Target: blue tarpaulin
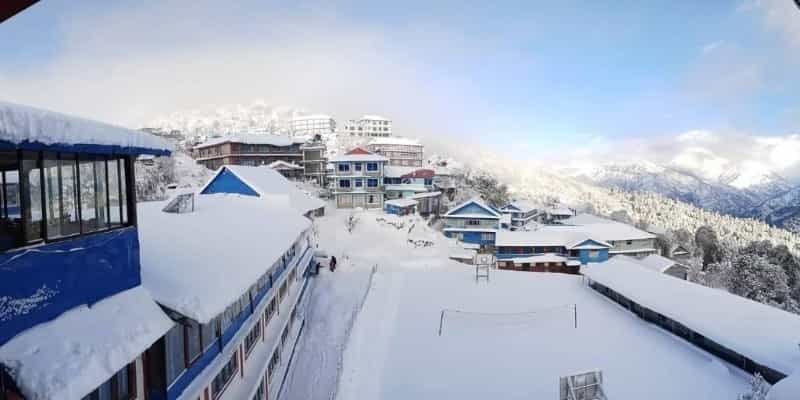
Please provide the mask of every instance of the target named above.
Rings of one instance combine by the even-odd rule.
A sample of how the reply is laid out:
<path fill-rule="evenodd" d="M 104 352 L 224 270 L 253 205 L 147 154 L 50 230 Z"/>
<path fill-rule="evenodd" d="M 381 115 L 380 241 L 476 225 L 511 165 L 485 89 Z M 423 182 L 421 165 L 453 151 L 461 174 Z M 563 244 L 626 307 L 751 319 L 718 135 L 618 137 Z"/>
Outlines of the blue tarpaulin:
<path fill-rule="evenodd" d="M 135 226 L 107 232 L 89 235 L 23 250 L 11 251 L 0 254 L 0 346 L 21 332 L 38 324 L 52 320 L 64 312 L 81 305 L 91 305 L 107 297 L 139 285 L 141 281 L 140 270 L 138 234 Z"/>

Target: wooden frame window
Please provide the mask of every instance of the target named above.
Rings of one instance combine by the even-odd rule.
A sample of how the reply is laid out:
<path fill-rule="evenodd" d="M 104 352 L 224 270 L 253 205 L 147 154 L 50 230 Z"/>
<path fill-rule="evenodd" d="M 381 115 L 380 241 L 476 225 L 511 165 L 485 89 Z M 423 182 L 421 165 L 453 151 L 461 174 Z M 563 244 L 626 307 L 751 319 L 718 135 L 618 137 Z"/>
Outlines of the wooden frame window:
<path fill-rule="evenodd" d="M 132 400 L 137 398 L 137 382 L 135 362 L 132 362 L 118 372 L 92 392 L 81 399 L 83 400 Z"/>

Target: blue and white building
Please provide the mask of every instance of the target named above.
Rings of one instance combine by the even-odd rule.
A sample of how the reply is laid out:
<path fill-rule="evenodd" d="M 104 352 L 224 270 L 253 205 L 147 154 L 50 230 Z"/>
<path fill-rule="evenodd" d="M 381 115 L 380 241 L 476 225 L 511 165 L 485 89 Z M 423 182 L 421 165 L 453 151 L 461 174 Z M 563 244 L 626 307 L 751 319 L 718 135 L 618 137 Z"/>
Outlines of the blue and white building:
<path fill-rule="evenodd" d="M 291 194 L 265 186 L 267 179 L 257 180 L 262 173 L 278 174 L 266 167 L 236 167 L 224 166 L 198 194 L 186 194 L 188 207 L 173 207 L 178 203 L 140 203 L 143 284 L 176 324 L 145 353 L 147 377 L 147 399 L 181 399 L 260 400 L 277 398 L 304 322 L 302 309 L 307 287 L 307 272 L 314 262 L 313 255 L 316 245 L 310 219 L 303 216 L 305 209 L 294 208 Z"/>
<path fill-rule="evenodd" d="M 342 155 L 329 159 L 334 168 L 330 176 L 333 193 L 336 201 L 337 208 L 356 208 L 379 209 L 383 208 L 385 194 L 384 175 L 385 166 L 388 161 L 386 157 L 372 153 L 362 148 L 356 148 Z"/>
<path fill-rule="evenodd" d="M 516 201 L 508 203 L 499 210 L 502 214 L 509 215 L 510 219 L 509 229 L 515 230 L 522 227 L 535 220 L 539 213 L 538 208 L 532 203 L 524 201 Z"/>
<path fill-rule="evenodd" d="M 473 198 L 452 208 L 443 216 L 444 226 L 443 232 L 448 237 L 455 238 L 462 242 L 474 244 L 494 246 L 495 242 L 495 238 L 500 226 L 501 213 L 495 209 L 487 205 L 478 199 Z"/>
<path fill-rule="evenodd" d="M 170 146 L 155 136 L 102 123 L 0 101 L 0 266 L 0 365 L 12 380 L 16 397 L 32 399 L 120 399 L 144 398 L 146 378 L 142 354 L 175 325 L 141 285 L 138 217 L 136 207 L 134 169 L 136 156 L 145 154 L 157 156 L 170 154 Z"/>
<path fill-rule="evenodd" d="M 545 226 L 533 231 L 498 231 L 496 242 L 496 253 L 498 268 L 542 272 L 564 272 L 577 273 L 580 266 L 608 260 L 611 245 L 601 240 L 595 238 L 583 231 L 569 227 L 553 226 Z"/>

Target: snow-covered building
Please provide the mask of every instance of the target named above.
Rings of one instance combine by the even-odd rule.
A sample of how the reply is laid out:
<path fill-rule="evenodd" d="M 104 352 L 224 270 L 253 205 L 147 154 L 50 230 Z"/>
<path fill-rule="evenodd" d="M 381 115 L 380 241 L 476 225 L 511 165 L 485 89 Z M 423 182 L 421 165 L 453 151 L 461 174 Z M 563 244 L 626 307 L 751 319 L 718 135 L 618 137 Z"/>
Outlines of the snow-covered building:
<path fill-rule="evenodd" d="M 401 166 L 422 168 L 423 162 L 424 146 L 416 140 L 399 137 L 380 137 L 372 140 L 366 147 L 371 152 L 382 155 L 388 158 L 388 165 L 393 166 Z"/>
<path fill-rule="evenodd" d="M 641 267 L 640 261 L 629 257 L 619 256 L 601 264 L 592 264 L 582 270 L 592 288 L 615 301 L 641 318 L 663 328 L 739 368 L 752 373 L 760 373 L 767 381 L 774 383 L 795 372 L 800 364 L 797 332 L 800 332 L 800 316 L 720 290 L 677 279 Z"/>
<path fill-rule="evenodd" d="M 651 254 L 656 254 L 655 241 L 656 235 L 642 230 L 627 224 L 603 218 L 590 214 L 580 214 L 575 216 L 564 219 L 560 222 L 568 229 L 575 229 L 583 231 L 591 235 L 612 245 L 612 248 L 608 251 L 611 256 L 623 254 L 641 258 Z"/>
<path fill-rule="evenodd" d="M 304 169 L 302 166 L 292 163 L 281 160 L 278 160 L 266 165 L 270 168 L 278 172 L 282 175 L 288 179 L 297 180 L 302 179 L 304 175 Z"/>
<path fill-rule="evenodd" d="M 198 163 L 212 170 L 216 169 L 223 165 L 242 165 L 251 166 L 266 165 L 279 160 L 291 163 L 298 164 L 303 161 L 303 153 L 300 146 L 306 142 L 306 138 L 266 134 L 237 134 L 215 138 L 193 147 L 192 152 L 193 156 Z"/>
<path fill-rule="evenodd" d="M 552 205 L 554 206 L 547 207 L 543 209 L 541 215 L 543 219 L 543 222 L 550 223 L 557 223 L 561 221 L 564 221 L 576 215 L 575 211 L 566 206 L 560 205 Z"/>
<path fill-rule="evenodd" d="M 312 140 L 301 145 L 302 157 L 301 165 L 303 166 L 305 179 L 316 182 L 317 185 L 324 187 L 326 183 L 327 167 L 327 159 L 326 157 L 327 149 L 325 144 L 320 137 L 315 136 Z"/>
<path fill-rule="evenodd" d="M 136 157 L 143 154 L 159 156 L 170 154 L 170 146 L 161 139 L 146 133 L 20 105 L 0 101 L 0 266 L 0 370 L 5 368 L 19 392 L 13 395 L 30 399 L 66 399 L 97 398 L 101 394 L 110 398 L 141 398 L 146 389 L 141 354 L 174 325 L 141 286 L 138 220 L 136 210 L 134 171 Z"/>
<path fill-rule="evenodd" d="M 291 131 L 294 136 L 310 136 L 326 134 L 332 134 L 336 129 L 336 124 L 334 120 L 331 116 L 322 114 L 313 114 L 315 115 L 299 116 L 293 117 L 291 121 Z"/>
<path fill-rule="evenodd" d="M 342 131 L 352 136 L 367 137 L 387 137 L 392 136 L 392 120 L 376 115 L 363 115 L 360 119 L 350 120 L 344 124 Z"/>
<path fill-rule="evenodd" d="M 324 215 L 325 202 L 320 199 L 302 191 L 293 183 L 273 169 L 268 167 L 253 167 L 233 165 L 220 167 L 213 176 L 199 192 L 205 194 L 223 193 L 259 197 L 267 201 L 273 201 L 277 198 L 285 198 L 289 206 L 304 216 L 311 217 Z"/>
<path fill-rule="evenodd" d="M 657 254 L 651 254 L 637 261 L 642 265 L 654 271 L 686 280 L 688 276 L 689 271 L 688 267 L 678 263 L 675 261 Z"/>
<path fill-rule="evenodd" d="M 257 196 L 207 191 L 195 196 L 193 211 L 183 213 L 163 212 L 164 202 L 140 203 L 141 220 L 142 281 L 145 287 L 176 323 L 172 329 L 146 351 L 147 399 L 276 399 L 304 321 L 299 308 L 306 292 L 306 271 L 312 266 L 315 244 L 310 220 L 291 206 L 290 194 Z M 214 180 L 205 189 L 215 186 Z"/>
<path fill-rule="evenodd" d="M 493 246 L 495 243 L 495 237 L 498 231 L 501 213 L 478 199 L 473 198 L 452 208 L 443 216 L 444 226 L 443 231 L 446 236 L 458 239 L 463 242 L 477 244 Z"/>
<path fill-rule="evenodd" d="M 386 195 L 386 199 L 409 198 L 419 193 L 423 193 L 433 191 L 433 185 L 434 171 L 429 169 L 422 169 L 414 167 L 403 167 L 387 165 L 384 170 L 384 177 L 383 182 L 385 186 Z"/>
<path fill-rule="evenodd" d="M 370 152 L 362 148 L 357 147 L 342 155 L 330 159 L 330 163 L 334 165 L 331 179 L 337 208 L 383 208 L 385 186 L 383 182 L 385 166 L 388 160 L 384 157 Z"/>
<path fill-rule="evenodd" d="M 601 262 L 608 260 L 611 245 L 597 238 L 586 232 L 574 229 L 564 229 L 560 226 L 543 226 L 536 230 L 528 231 L 510 231 L 502 230 L 498 232 L 495 244 L 498 268 L 540 272 L 557 272 L 578 273 L 578 268 L 582 265 Z"/>
<path fill-rule="evenodd" d="M 401 215 L 407 215 L 412 214 L 416 212 L 416 208 L 418 204 L 416 200 L 405 198 L 398 198 L 400 199 L 385 200 L 384 204 L 384 208 L 386 212 L 390 214 Z"/>
<path fill-rule="evenodd" d="M 438 215 L 441 208 L 441 202 L 442 192 L 438 191 L 431 192 L 427 192 L 414 194 L 411 198 L 419 203 L 417 209 L 420 215 L 424 216 L 433 215 Z"/>
<path fill-rule="evenodd" d="M 539 213 L 537 206 L 529 202 L 523 201 L 513 201 L 500 208 L 501 213 L 510 215 L 510 229 L 516 229 L 524 226 L 535 219 Z"/>

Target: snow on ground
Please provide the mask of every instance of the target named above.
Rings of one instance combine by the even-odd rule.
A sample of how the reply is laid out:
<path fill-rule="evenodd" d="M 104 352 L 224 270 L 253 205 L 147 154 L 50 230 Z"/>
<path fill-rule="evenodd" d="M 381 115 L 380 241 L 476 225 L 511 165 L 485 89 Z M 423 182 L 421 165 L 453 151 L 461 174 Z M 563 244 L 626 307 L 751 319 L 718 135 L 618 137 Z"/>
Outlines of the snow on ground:
<path fill-rule="evenodd" d="M 457 244 L 426 227 L 424 220 L 414 216 L 400 217 L 385 214 L 379 211 L 357 211 L 337 210 L 329 206 L 324 217 L 318 218 L 315 223 L 321 249 L 338 258 L 338 267 L 334 273 L 324 268 L 310 283 L 305 327 L 287 379 L 282 399 L 293 400 L 330 400 L 335 392 L 340 373 L 344 348 L 354 321 L 360 310 L 369 286 L 372 267 L 377 264 L 379 268 L 388 262 L 390 257 L 398 264 L 411 268 L 438 266 L 449 263 L 447 256 Z M 352 233 L 347 232 L 346 221 L 352 215 L 360 219 Z M 408 240 L 418 243 L 437 242 L 433 246 L 417 247 Z"/>
<path fill-rule="evenodd" d="M 733 399 L 747 388 L 747 376 L 714 357 L 624 311 L 588 288 L 579 276 L 492 270 L 490 282 L 476 282 L 472 268 L 430 270 L 424 271 L 388 266 L 378 271 L 364 308 L 357 321 L 345 352 L 344 371 L 337 399 L 433 399 L 450 398 L 473 399 L 557 399 L 559 376 L 600 369 L 604 372 L 606 394 L 612 399 Z M 522 312 L 540 310 L 539 314 L 523 316 L 476 315 L 449 313 L 445 315 L 442 337 L 437 334 L 442 308 L 492 313 Z M 574 328 L 570 304 L 577 303 L 578 329 Z"/>

